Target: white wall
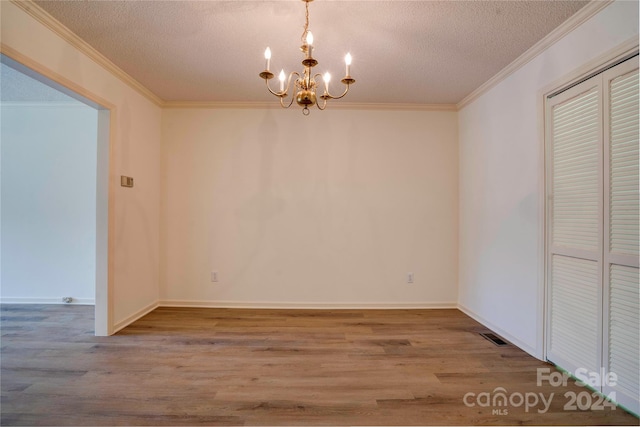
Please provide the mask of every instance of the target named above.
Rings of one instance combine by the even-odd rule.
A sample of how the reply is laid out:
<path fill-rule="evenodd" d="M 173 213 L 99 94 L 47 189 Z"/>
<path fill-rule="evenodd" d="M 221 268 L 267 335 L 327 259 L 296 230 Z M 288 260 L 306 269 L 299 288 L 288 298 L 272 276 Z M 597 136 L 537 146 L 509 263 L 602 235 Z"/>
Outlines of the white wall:
<path fill-rule="evenodd" d="M 462 308 L 536 356 L 542 357 L 542 324 L 543 227 L 542 201 L 544 168 L 540 122 L 543 113 L 538 102 L 540 91 L 548 85 L 638 34 L 638 1 L 617 1 L 604 9 L 523 67 L 459 112 L 460 176 L 460 268 L 459 301 Z"/>
<path fill-rule="evenodd" d="M 114 305 L 113 310 L 113 323 L 117 325 L 131 319 L 156 303 L 158 299 L 159 245 L 160 165 L 160 143 L 161 109 L 153 103 L 16 6 L 13 2 L 1 1 L 1 31 L 2 43 L 35 62 L 115 106 L 111 119 L 115 121 L 115 134 L 112 139 L 111 153 L 112 177 L 114 185 L 113 206 L 115 213 L 115 230 L 111 230 L 113 238 L 114 248 L 111 266 Z M 136 186 L 131 189 L 119 187 L 119 175 L 134 176 Z"/>
<path fill-rule="evenodd" d="M 315 110 L 306 118 L 297 110 L 244 110 L 168 109 L 163 111 L 163 194 L 161 299 L 168 303 L 200 305 L 329 306 L 455 306 L 457 299 L 457 186 L 458 172 L 457 121 L 456 112 L 405 112 L 329 110 L 322 112 Z M 210 283 L 210 271 L 219 271 L 219 283 Z M 415 284 L 406 285 L 406 272 L 415 273 Z"/>
<path fill-rule="evenodd" d="M 3 258 L 1 268 L 2 283 L 1 296 L 3 301 L 32 302 L 61 302 L 62 296 L 72 296 L 76 302 L 93 303 L 95 295 L 96 211 L 96 176 L 97 110 L 82 104 L 60 105 L 4 104 L 2 106 L 1 148 L 2 170 L 2 214 L 1 218 Z"/>
<path fill-rule="evenodd" d="M 537 356 L 541 355 L 541 314 L 539 310 L 541 275 L 541 187 L 543 168 L 537 96 L 541 88 L 638 33 L 638 2 L 617 1 L 458 113 L 329 110 L 306 118 L 290 110 L 165 110 L 156 106 L 10 2 L 0 2 L 2 43 L 115 105 L 113 119 L 116 123 L 111 160 L 115 174 L 135 177 L 135 189 L 116 187 L 113 273 L 114 323 L 123 323 L 159 300 L 209 302 L 266 303 L 433 304 L 457 301 L 458 167 L 459 174 L 459 302 L 463 308 Z M 164 146 L 162 210 L 160 206 L 161 134 Z M 407 270 L 417 274 L 413 287 L 403 282 Z M 220 272 L 220 283 L 212 285 L 208 276 L 213 269 Z M 456 142 L 459 134 L 459 162 Z"/>

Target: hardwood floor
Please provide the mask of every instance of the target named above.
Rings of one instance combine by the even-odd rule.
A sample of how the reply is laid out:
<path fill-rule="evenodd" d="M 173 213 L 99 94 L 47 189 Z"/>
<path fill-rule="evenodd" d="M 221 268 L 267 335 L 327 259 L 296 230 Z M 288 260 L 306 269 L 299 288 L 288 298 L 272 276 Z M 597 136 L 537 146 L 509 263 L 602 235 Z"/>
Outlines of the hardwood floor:
<path fill-rule="evenodd" d="M 593 425 L 614 424 L 638 425 L 638 419 L 620 409 L 565 411 L 566 392 L 586 392 L 571 381 L 566 387 L 536 386 L 537 368 L 554 368 L 535 359 L 513 346 L 497 347 L 478 334 L 488 330 L 457 310 L 314 310 L 260 310 L 159 308 L 112 337 L 93 337 L 93 306 L 1 305 L 1 425 L 436 425 L 513 424 Z M 506 406 L 479 406 L 501 386 L 512 402 Z M 519 397 L 533 402 L 534 394 L 552 400 L 547 412 L 541 402 L 526 410 Z"/>

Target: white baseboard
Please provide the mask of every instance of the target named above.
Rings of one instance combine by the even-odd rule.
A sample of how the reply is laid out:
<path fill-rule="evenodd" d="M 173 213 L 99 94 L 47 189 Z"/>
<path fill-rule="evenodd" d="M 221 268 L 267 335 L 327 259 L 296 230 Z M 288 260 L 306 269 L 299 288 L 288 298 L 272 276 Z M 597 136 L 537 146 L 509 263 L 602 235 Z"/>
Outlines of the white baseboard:
<path fill-rule="evenodd" d="M 463 305 L 458 303 L 457 307 L 458 309 L 486 327 L 504 338 L 524 351 L 528 353 L 537 359 L 543 360 L 538 353 L 537 349 L 528 345 L 509 333 Z"/>
<path fill-rule="evenodd" d="M 114 324 L 113 329 L 113 334 L 117 333 L 120 330 L 126 327 L 137 320 L 154 310 L 159 306 L 158 301 L 156 301 L 139 310 L 131 315 L 120 321 Z"/>
<path fill-rule="evenodd" d="M 161 300 L 158 306 L 165 307 L 190 307 L 213 308 L 237 308 L 260 309 L 457 309 L 457 302 L 435 302 L 413 303 L 404 303 L 400 302 L 394 303 L 320 303 L 298 302 L 268 302 L 246 301 L 213 301 L 191 300 Z"/>
<path fill-rule="evenodd" d="M 62 301 L 62 297 L 56 298 L 36 298 L 14 297 L 0 297 L 0 303 L 5 304 L 50 304 L 73 305 L 95 305 L 95 300 L 87 298 L 73 298 L 70 303 L 66 303 Z"/>

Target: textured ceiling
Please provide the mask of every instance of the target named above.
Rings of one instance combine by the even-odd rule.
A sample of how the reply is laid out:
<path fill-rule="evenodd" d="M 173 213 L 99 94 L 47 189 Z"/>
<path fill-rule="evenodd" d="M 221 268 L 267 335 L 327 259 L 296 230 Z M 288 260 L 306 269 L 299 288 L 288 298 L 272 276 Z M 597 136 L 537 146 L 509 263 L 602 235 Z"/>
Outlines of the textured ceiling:
<path fill-rule="evenodd" d="M 40 82 L 0 62 L 0 102 L 15 102 L 42 103 L 51 102 L 60 103 L 79 104 L 79 102 L 63 93 Z"/>
<path fill-rule="evenodd" d="M 353 56 L 352 75 L 357 81 L 347 99 L 351 102 L 382 103 L 453 104 L 460 101 L 585 5 L 586 1 L 525 0 L 503 1 L 339 1 L 317 0 L 310 3 L 310 29 L 314 35 L 314 57 L 320 62 L 314 71 L 329 71 L 333 74 L 332 86 L 336 93 L 344 70 L 343 56 L 349 51 Z M 273 100 L 258 75 L 264 68 L 263 52 L 267 45 L 272 49 L 272 71 L 301 71 L 299 46 L 304 20 L 304 3 L 297 0 L 279 1 L 67 1 L 48 0 L 37 3 L 88 43 L 165 101 L 260 102 Z"/>

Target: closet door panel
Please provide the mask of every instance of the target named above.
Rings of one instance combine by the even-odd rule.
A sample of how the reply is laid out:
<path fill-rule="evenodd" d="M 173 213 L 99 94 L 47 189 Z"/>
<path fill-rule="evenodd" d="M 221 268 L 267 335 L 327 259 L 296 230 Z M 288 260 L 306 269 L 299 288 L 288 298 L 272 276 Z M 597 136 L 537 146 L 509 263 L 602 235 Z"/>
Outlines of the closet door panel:
<path fill-rule="evenodd" d="M 600 152 L 599 95 L 597 86 L 575 97 L 555 106 L 552 113 L 553 127 L 552 133 L 553 143 L 553 201 L 552 242 L 554 246 L 570 249 L 581 249 L 596 252 L 600 246 L 600 235 L 599 222 L 601 214 L 600 197 Z"/>
<path fill-rule="evenodd" d="M 639 228 L 640 223 L 639 206 L 640 175 L 639 170 L 639 90 L 637 60 L 627 62 L 603 73 L 605 102 L 605 123 L 606 127 L 604 148 L 605 156 L 605 199 L 608 206 L 605 212 L 605 251 L 604 255 L 605 275 L 603 283 L 604 291 L 604 322 L 603 350 L 605 366 L 608 372 L 615 373 L 617 377 L 615 384 L 605 384 L 602 391 L 606 394 L 615 393 L 615 400 L 636 413 L 640 413 L 640 314 Z"/>
<path fill-rule="evenodd" d="M 600 313 L 599 289 L 601 285 L 600 270 L 597 262 L 588 260 L 564 256 L 555 254 L 552 258 L 552 276 L 553 286 L 551 290 L 551 320 L 552 324 L 550 340 L 550 360 L 566 369 L 574 370 L 579 367 L 586 367 L 591 370 L 599 365 L 600 329 L 598 317 Z"/>
<path fill-rule="evenodd" d="M 640 277 L 638 268 L 617 265 L 613 264 L 610 270 L 609 327 L 608 344 L 609 348 L 608 367 L 610 372 L 615 372 L 617 376 L 618 390 L 634 396 L 640 395 L 640 389 L 638 381 L 640 377 L 640 365 L 639 361 L 640 349 L 639 330 L 638 325 L 640 321 L 639 312 L 640 307 L 639 300 L 638 284 Z"/>
<path fill-rule="evenodd" d="M 639 247 L 639 183 L 640 178 L 638 170 L 639 147 L 638 138 L 639 126 L 638 105 L 638 70 L 634 71 L 617 77 L 610 81 L 609 150 L 610 181 L 609 186 L 610 215 L 609 226 L 610 235 L 609 244 L 609 250 L 613 253 L 640 256 Z"/>
<path fill-rule="evenodd" d="M 550 175 L 548 183 L 550 214 L 548 271 L 549 295 L 548 359 L 567 370 L 574 371 L 580 367 L 595 371 L 601 366 L 602 264 L 602 118 L 601 85 L 596 81 L 587 81 L 553 98 L 550 102 L 548 119 L 551 125 L 549 131 Z"/>

